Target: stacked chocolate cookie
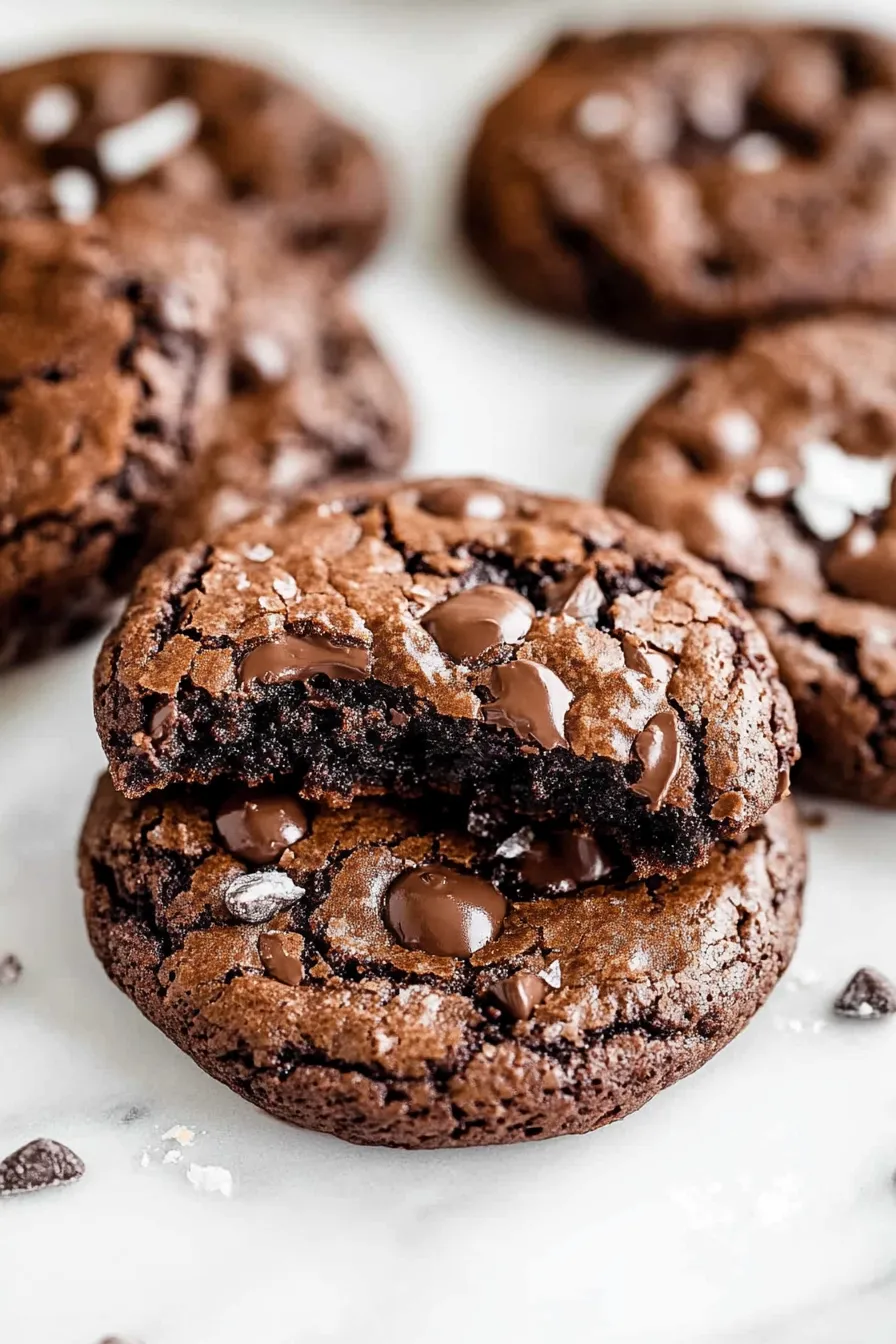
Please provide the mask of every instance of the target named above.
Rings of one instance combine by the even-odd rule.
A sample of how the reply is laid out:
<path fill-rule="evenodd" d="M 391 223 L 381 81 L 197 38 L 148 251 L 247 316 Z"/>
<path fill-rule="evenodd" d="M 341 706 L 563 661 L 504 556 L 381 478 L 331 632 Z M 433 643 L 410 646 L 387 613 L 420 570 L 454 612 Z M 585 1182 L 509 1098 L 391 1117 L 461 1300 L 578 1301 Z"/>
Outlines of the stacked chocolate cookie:
<path fill-rule="evenodd" d="M 800 827 L 786 792 L 796 746 L 793 712 L 763 636 L 720 575 L 656 533 L 595 505 L 540 496 L 489 481 L 454 479 L 311 493 L 281 518 L 256 514 L 206 542 L 170 550 L 147 567 L 96 668 L 96 714 L 111 773 L 99 786 L 84 831 L 80 864 L 91 940 L 108 973 L 154 1022 L 213 1075 L 277 1116 L 355 1141 L 422 1147 L 486 1144 L 585 1131 L 624 1115 L 704 1062 L 742 1028 L 786 967 L 798 929 L 805 864 Z"/>
<path fill-rule="evenodd" d="M 369 253 L 384 227 L 385 193 L 382 172 L 368 144 L 290 84 L 249 66 L 200 56 L 145 52 L 96 52 L 71 55 L 0 74 L 0 665 L 29 657 L 94 625 L 129 587 L 142 562 L 172 538 L 193 540 L 264 504 L 288 504 L 304 486 L 331 478 L 396 470 L 408 456 L 408 415 L 402 392 L 337 282 Z"/>

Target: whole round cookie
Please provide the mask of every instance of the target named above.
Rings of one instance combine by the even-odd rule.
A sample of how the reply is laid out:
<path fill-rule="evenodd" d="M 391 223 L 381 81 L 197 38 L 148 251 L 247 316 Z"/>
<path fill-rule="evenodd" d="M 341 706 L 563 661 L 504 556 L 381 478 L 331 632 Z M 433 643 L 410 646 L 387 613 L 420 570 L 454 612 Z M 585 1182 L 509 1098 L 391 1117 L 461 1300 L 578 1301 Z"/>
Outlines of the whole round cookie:
<path fill-rule="evenodd" d="M 358 794 L 449 792 L 485 819 L 505 811 L 524 817 L 570 819 L 616 842 L 642 872 L 674 873 L 706 860 L 711 844 L 757 822 L 786 788 L 796 746 L 792 707 L 759 630 L 718 574 L 650 530 L 586 502 L 552 498 L 486 480 L 448 478 L 359 488 L 350 495 L 309 494 L 281 520 L 257 516 L 222 533 L 213 545 L 170 551 L 145 570 L 121 621 L 105 644 L 96 672 L 96 720 L 117 787 L 131 796 L 178 781 L 204 783 L 221 776 L 253 783 L 294 774 L 304 795 L 340 806 Z"/>
<path fill-rule="evenodd" d="M 797 709 L 805 779 L 815 787 L 874 803 L 896 806 L 896 321 L 844 316 L 751 333 L 731 355 L 706 358 L 693 366 L 645 412 L 620 447 L 607 489 L 608 500 L 653 525 L 677 531 L 693 551 L 720 564 L 741 591 L 767 635 Z"/>
<path fill-rule="evenodd" d="M 129 584 L 156 511 L 166 503 L 180 474 L 193 460 L 205 414 L 220 395 L 216 338 L 226 305 L 226 275 L 219 252 L 203 239 L 187 235 L 170 238 L 164 248 L 117 245 L 99 223 L 81 227 L 53 220 L 0 221 L 0 666 L 37 653 L 96 623 Z"/>
<path fill-rule="evenodd" d="M 192 53 L 100 50 L 72 53 L 0 72 L 0 212 L 60 211 L 66 218 L 82 220 L 95 211 L 115 213 L 132 198 L 140 198 L 164 236 L 179 222 L 223 232 L 252 222 L 268 251 L 318 261 L 340 274 L 354 267 L 374 248 L 387 214 L 382 170 L 365 139 L 326 112 L 301 89 L 263 70 L 231 60 Z"/>
<path fill-rule="evenodd" d="M 727 343 L 742 327 L 757 320 L 858 305 L 878 311 L 896 311 L 896 43 L 849 28 L 711 25 L 561 37 L 541 61 L 487 112 L 471 153 L 465 188 L 465 225 L 473 245 L 504 284 L 528 302 L 605 324 L 642 339 L 690 343 Z"/>
<path fill-rule="evenodd" d="M 211 538 L 259 508 L 283 512 L 306 490 L 326 482 L 344 486 L 398 473 L 410 451 L 410 415 L 404 390 L 344 292 L 321 285 L 312 270 L 296 268 L 252 283 L 237 300 L 229 317 L 230 387 L 194 469 L 185 475 L 171 506 L 159 520 L 157 549 Z"/>
<path fill-rule="evenodd" d="M 109 975 L 146 1015 L 209 1073 L 261 1107 L 288 1121 L 356 1142 L 427 1148 L 503 1143 L 588 1131 L 634 1111 L 654 1094 L 700 1066 L 741 1030 L 768 994 L 789 961 L 798 930 L 806 857 L 793 803 L 779 804 L 739 842 L 722 843 L 699 872 L 649 885 L 616 880 L 611 861 L 585 836 L 526 831 L 487 841 L 458 832 L 440 809 L 367 800 L 341 811 L 305 809 L 291 792 L 160 794 L 129 802 L 104 777 L 92 804 L 81 844 L 81 874 L 90 940 Z"/>

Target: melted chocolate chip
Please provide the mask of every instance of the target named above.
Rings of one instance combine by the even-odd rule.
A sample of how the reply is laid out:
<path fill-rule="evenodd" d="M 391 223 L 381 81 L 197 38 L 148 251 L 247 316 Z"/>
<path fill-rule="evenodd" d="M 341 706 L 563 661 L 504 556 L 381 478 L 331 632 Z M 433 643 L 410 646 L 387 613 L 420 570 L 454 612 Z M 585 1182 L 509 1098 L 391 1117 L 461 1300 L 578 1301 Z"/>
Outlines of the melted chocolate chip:
<path fill-rule="evenodd" d="M 545 584 L 544 589 L 545 607 L 548 614 L 563 615 L 582 620 L 593 620 L 605 603 L 605 596 L 597 580 L 587 567 L 579 566 L 559 580 Z"/>
<path fill-rule="evenodd" d="M 519 643 L 528 632 L 535 615 L 535 609 L 527 599 L 512 589 L 492 584 L 484 584 L 461 592 L 432 608 L 422 619 L 421 623 L 432 636 L 439 648 L 456 662 L 464 662 L 476 658 L 497 644 Z"/>
<path fill-rule="evenodd" d="M 482 714 L 485 721 L 503 728 L 512 728 L 522 740 L 531 738 L 547 750 L 568 745 L 564 732 L 565 717 L 574 696 L 556 674 L 543 665 L 527 660 L 520 660 L 492 668 L 485 684 L 495 697 L 492 703 L 482 705 Z"/>
<path fill-rule="evenodd" d="M 428 865 L 402 874 L 392 884 L 386 897 L 385 910 L 386 921 L 398 940 L 404 947 L 438 956 L 467 958 L 491 941 L 501 930 L 507 909 L 506 899 L 490 882 L 440 865 Z"/>
<path fill-rule="evenodd" d="M 591 836 L 573 831 L 559 831 L 545 839 L 534 842 L 520 860 L 519 873 L 523 881 L 537 890 L 548 890 L 559 893 L 569 892 L 581 886 L 600 881 L 610 870 L 612 865 L 606 854 Z"/>
<path fill-rule="evenodd" d="M 263 933 L 259 936 L 258 945 L 259 956 L 266 970 L 272 977 L 289 986 L 298 986 L 304 980 L 304 968 L 300 958 L 289 953 L 280 935 L 276 933 Z"/>
<path fill-rule="evenodd" d="M 248 862 L 259 864 L 276 863 L 287 848 L 297 843 L 308 833 L 308 820 L 306 812 L 297 800 L 286 794 L 242 790 L 228 798 L 216 815 L 216 827 L 229 851 Z"/>
<path fill-rule="evenodd" d="M 495 521 L 503 517 L 506 511 L 504 501 L 497 493 L 465 484 L 446 482 L 432 486 L 421 494 L 419 504 L 422 509 L 434 515 L 455 518 L 469 518 Z"/>
<path fill-rule="evenodd" d="M 681 748 L 677 731 L 677 718 L 672 710 L 663 710 L 653 717 L 636 739 L 635 750 L 644 768 L 638 781 L 632 785 L 633 790 L 649 800 L 648 810 L 654 812 L 660 809 L 681 765 Z"/>
<path fill-rule="evenodd" d="M 277 640 L 264 643 L 251 650 L 243 659 L 240 668 L 240 681 L 245 689 L 254 679 L 269 685 L 297 681 L 305 681 L 316 675 L 324 675 L 333 679 L 364 680 L 370 675 L 370 651 L 363 646 L 338 644 L 323 634 L 313 633 L 303 637 L 287 635 Z"/>
<path fill-rule="evenodd" d="M 544 981 L 536 974 L 526 971 L 519 971 L 513 975 L 490 986 L 490 992 L 493 997 L 511 1016 L 520 1021 L 529 1019 L 538 1005 L 543 1002 L 547 994 L 547 987 Z"/>

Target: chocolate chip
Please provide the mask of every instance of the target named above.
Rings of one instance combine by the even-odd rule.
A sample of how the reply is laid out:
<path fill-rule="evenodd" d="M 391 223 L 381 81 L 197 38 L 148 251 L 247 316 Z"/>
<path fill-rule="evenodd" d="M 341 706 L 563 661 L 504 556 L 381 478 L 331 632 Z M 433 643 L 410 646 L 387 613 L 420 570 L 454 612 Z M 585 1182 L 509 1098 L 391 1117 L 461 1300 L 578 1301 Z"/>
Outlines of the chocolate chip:
<path fill-rule="evenodd" d="M 16 983 L 20 977 L 23 969 L 22 964 L 18 958 L 13 953 L 0 958 L 0 986 L 7 986 Z"/>
<path fill-rule="evenodd" d="M 457 662 L 464 662 L 476 658 L 497 644 L 513 644 L 525 639 L 535 615 L 535 609 L 527 599 L 512 589 L 492 584 L 483 584 L 459 593 L 438 604 L 425 614 L 421 622 L 443 652 Z"/>
<path fill-rule="evenodd" d="M 681 766 L 681 748 L 678 736 L 676 715 L 670 710 L 663 710 L 653 717 L 636 739 L 635 751 L 643 766 L 640 778 L 632 785 L 633 791 L 647 798 L 649 811 L 659 811 Z"/>
<path fill-rule="evenodd" d="M 653 679 L 668 683 L 675 669 L 674 660 L 666 654 L 647 645 L 643 645 L 630 635 L 624 635 L 622 640 L 623 658 L 627 667 Z"/>
<path fill-rule="evenodd" d="M 547 583 L 544 587 L 545 609 L 550 614 L 561 614 L 581 620 L 594 620 L 605 603 L 605 596 L 597 580 L 587 567 L 579 566 L 559 580 Z"/>
<path fill-rule="evenodd" d="M 305 810 L 297 800 L 289 795 L 262 791 L 240 790 L 228 798 L 218 811 L 216 818 L 216 827 L 229 851 L 251 863 L 270 864 L 278 862 L 285 850 L 300 841 L 308 832 L 308 819 Z"/>
<path fill-rule="evenodd" d="M 515 662 L 493 667 L 485 683 L 495 700 L 482 706 L 482 715 L 486 722 L 505 728 L 512 728 L 522 740 L 530 738 L 546 749 L 568 745 L 564 732 L 565 716 L 574 698 L 573 694 L 553 671 L 538 663 L 518 658 Z"/>
<path fill-rule="evenodd" d="M 253 924 L 262 923 L 300 900 L 305 894 L 304 889 L 296 885 L 285 872 L 275 870 L 244 873 L 229 883 L 223 895 L 224 904 L 232 916 L 242 922 Z"/>
<path fill-rule="evenodd" d="M 53 1140 L 38 1138 L 15 1151 L 0 1163 L 0 1197 L 32 1192 L 75 1182 L 84 1175 L 85 1167 L 81 1159 L 67 1147 Z"/>
<path fill-rule="evenodd" d="M 590 835 L 572 831 L 560 831 L 532 844 L 523 855 L 519 870 L 521 879 L 536 890 L 548 890 L 559 893 L 570 892 L 581 886 L 600 881 L 612 866 L 606 853 Z"/>
<path fill-rule="evenodd" d="M 497 493 L 465 484 L 446 482 L 435 485 L 422 493 L 418 502 L 421 508 L 433 515 L 456 518 L 472 518 L 486 520 L 499 520 L 506 512 L 504 500 Z"/>
<path fill-rule="evenodd" d="M 490 882 L 441 865 L 428 865 L 402 874 L 389 887 L 385 908 L 386 921 L 400 943 L 407 948 L 438 956 L 467 958 L 491 941 L 501 930 L 507 909 L 506 899 Z"/>
<path fill-rule="evenodd" d="M 150 735 L 153 741 L 159 741 L 164 738 L 176 720 L 176 710 L 173 702 L 165 702 L 156 708 L 150 720 Z"/>
<path fill-rule="evenodd" d="M 304 980 L 304 968 L 301 958 L 289 952 L 288 945 L 279 933 L 263 933 L 259 936 L 258 947 L 260 958 L 266 970 L 272 977 L 289 986 L 298 986 Z M 298 942 L 298 934 L 290 937 Z"/>
<path fill-rule="evenodd" d="M 490 993 L 511 1016 L 520 1021 L 529 1019 L 538 1005 L 543 1002 L 548 992 L 547 985 L 538 975 L 527 971 L 519 971 L 513 975 L 490 986 Z"/>
<path fill-rule="evenodd" d="M 873 968 L 863 968 L 858 970 L 835 1001 L 834 1008 L 839 1015 L 859 1019 L 878 1019 L 896 1013 L 896 986 L 881 973 Z"/>
<path fill-rule="evenodd" d="M 316 675 L 324 675 L 333 679 L 363 680 L 370 676 L 370 654 L 367 648 L 357 645 L 339 645 L 324 634 L 312 633 L 303 637 L 289 635 L 257 646 L 246 655 L 240 666 L 240 681 L 245 689 L 254 679 L 266 684 L 279 684 L 297 681 L 305 681 Z"/>

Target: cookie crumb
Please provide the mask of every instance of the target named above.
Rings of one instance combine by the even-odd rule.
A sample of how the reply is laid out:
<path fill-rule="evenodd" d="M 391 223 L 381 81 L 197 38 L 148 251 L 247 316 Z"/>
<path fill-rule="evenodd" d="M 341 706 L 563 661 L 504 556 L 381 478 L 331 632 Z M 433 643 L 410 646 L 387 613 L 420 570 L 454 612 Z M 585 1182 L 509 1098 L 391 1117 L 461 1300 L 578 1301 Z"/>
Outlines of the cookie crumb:
<path fill-rule="evenodd" d="M 16 983 L 22 974 L 23 969 L 21 961 L 13 953 L 0 958 L 0 986 L 7 986 Z"/>
<path fill-rule="evenodd" d="M 829 823 L 829 816 L 822 808 L 807 808 L 800 811 L 801 820 L 806 827 L 810 829 L 824 829 Z"/>
<path fill-rule="evenodd" d="M 838 1015 L 858 1019 L 878 1019 L 896 1013 L 896 986 L 881 973 L 873 968 L 865 967 L 856 972 L 834 1003 L 834 1010 Z"/>
<path fill-rule="evenodd" d="M 186 1172 L 187 1179 L 194 1189 L 207 1193 L 220 1193 L 226 1198 L 230 1198 L 233 1192 L 233 1177 L 228 1169 L 218 1166 L 201 1166 L 192 1162 Z"/>
<path fill-rule="evenodd" d="M 0 1197 L 31 1192 L 72 1183 L 80 1179 L 85 1173 L 84 1163 L 74 1152 L 61 1143 L 50 1139 L 38 1138 L 15 1151 L 0 1163 Z"/>
<path fill-rule="evenodd" d="M 194 1141 L 196 1136 L 194 1131 L 189 1127 L 181 1125 L 174 1125 L 165 1132 L 162 1136 L 162 1141 L 174 1141 L 183 1147 L 191 1145 Z"/>

